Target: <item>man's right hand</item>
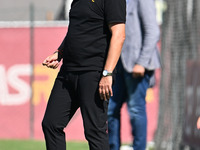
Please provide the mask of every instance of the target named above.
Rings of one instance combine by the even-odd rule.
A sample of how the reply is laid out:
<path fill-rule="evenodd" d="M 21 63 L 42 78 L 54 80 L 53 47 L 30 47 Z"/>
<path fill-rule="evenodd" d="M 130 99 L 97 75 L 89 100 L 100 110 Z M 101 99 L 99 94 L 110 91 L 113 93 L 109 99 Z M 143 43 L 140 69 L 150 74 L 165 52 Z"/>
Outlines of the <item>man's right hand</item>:
<path fill-rule="evenodd" d="M 60 62 L 58 60 L 58 54 L 59 56 L 58 52 L 55 53 L 49 56 L 44 60 L 42 64 L 45 66 L 49 67 L 47 68 L 51 68 L 55 69 L 59 66 Z"/>

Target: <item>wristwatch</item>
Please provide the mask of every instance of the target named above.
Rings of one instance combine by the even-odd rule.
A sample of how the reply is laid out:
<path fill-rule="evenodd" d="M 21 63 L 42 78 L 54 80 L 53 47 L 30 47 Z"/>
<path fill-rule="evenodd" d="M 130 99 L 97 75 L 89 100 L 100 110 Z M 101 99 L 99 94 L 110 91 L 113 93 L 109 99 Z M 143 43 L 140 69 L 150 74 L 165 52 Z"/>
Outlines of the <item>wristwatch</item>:
<path fill-rule="evenodd" d="M 102 73 L 104 77 L 108 76 L 112 76 L 112 72 L 108 72 L 107 70 L 103 70 L 103 73 Z"/>

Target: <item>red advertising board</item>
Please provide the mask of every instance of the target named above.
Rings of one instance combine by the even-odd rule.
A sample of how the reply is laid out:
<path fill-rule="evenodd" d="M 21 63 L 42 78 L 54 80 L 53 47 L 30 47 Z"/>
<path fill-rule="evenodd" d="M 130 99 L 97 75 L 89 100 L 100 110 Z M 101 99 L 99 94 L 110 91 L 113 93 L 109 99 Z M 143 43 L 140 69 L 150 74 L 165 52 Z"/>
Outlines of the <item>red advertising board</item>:
<path fill-rule="evenodd" d="M 41 123 L 49 95 L 55 78 L 57 74 L 58 70 L 54 70 L 43 67 L 41 64 L 44 58 L 55 51 L 62 41 L 67 31 L 67 27 L 36 27 L 34 30 L 34 65 L 32 66 L 30 62 L 30 41 L 30 29 L 27 27 L 20 27 L 16 28 L 0 28 L 0 53 L 1 51 L 0 60 L 0 105 L 0 138 L 3 139 L 14 138 L 25 139 L 30 138 L 31 130 L 30 128 L 33 124 L 33 135 L 35 139 L 43 139 L 43 135 L 41 127 Z M 157 86 L 148 90 L 147 99 L 148 127 L 148 141 L 153 140 L 154 133 L 157 126 L 158 100 L 158 82 Z M 66 129 L 66 135 L 68 140 L 85 140 L 81 116 L 79 110 L 73 118 Z M 122 142 L 132 142 L 131 132 L 128 115 L 126 109 L 126 105 L 124 105 L 122 111 L 122 127 L 121 131 L 122 137 Z M 30 106 L 31 98 L 32 96 L 34 118 L 30 122 Z M 34 80 L 31 86 L 30 77 L 33 72 L 34 76 Z M 159 74 L 157 71 L 157 81 L 159 78 Z"/>

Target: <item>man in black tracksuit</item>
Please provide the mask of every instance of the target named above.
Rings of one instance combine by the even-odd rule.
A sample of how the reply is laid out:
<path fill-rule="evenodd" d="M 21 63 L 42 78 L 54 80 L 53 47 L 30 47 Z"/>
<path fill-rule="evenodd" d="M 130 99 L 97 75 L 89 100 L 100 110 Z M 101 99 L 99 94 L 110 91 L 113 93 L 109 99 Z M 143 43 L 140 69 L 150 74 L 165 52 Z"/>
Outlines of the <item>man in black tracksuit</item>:
<path fill-rule="evenodd" d="M 54 84 L 48 103 L 42 124 L 43 130 L 45 137 L 47 150 L 65 150 L 66 148 L 64 128 L 65 128 L 76 111 L 80 106 L 84 126 L 85 136 L 89 143 L 90 150 L 109 150 L 107 127 L 107 101 L 112 95 L 112 73 L 119 58 L 125 37 L 125 29 L 126 7 L 125 0 L 73 0 L 69 15 L 70 21 L 67 34 L 62 43 L 56 52 L 46 58 L 43 62 L 44 65 L 50 68 L 57 68 L 61 59 L 63 59 L 63 63 Z"/>

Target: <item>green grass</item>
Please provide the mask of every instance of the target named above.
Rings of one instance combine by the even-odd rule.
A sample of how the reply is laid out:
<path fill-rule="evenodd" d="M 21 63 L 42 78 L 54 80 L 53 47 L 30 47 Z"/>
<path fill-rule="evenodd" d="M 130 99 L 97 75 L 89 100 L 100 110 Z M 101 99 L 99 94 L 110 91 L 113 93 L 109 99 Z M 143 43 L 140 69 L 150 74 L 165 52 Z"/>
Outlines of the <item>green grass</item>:
<path fill-rule="evenodd" d="M 45 142 L 44 141 L 28 140 L 0 140 L 0 150 L 46 150 L 45 146 Z M 85 142 L 69 141 L 71 142 L 67 142 L 67 150 L 89 150 L 88 144 Z"/>
<path fill-rule="evenodd" d="M 0 138 L 0 150 L 46 150 L 45 146 L 45 142 L 44 141 L 30 140 L 1 140 Z M 68 141 L 67 144 L 67 150 L 89 150 L 89 148 L 87 142 L 72 141 Z M 152 144 L 147 144 L 147 150 L 154 150 L 154 148 Z M 126 143 L 125 145 L 127 145 Z"/>

